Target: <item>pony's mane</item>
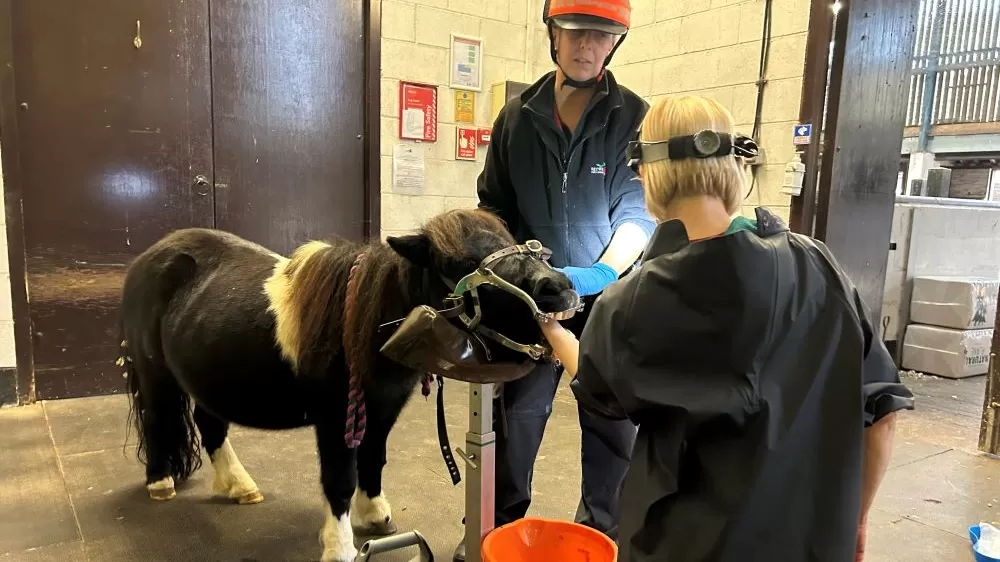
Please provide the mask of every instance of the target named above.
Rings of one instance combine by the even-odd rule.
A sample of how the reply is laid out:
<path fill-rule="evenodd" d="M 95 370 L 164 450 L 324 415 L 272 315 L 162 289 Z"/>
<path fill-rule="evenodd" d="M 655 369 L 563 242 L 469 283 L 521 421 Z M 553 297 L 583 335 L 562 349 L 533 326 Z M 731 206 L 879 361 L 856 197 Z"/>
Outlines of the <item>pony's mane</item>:
<path fill-rule="evenodd" d="M 298 373 L 323 376 L 336 357 L 344 351 L 344 337 L 347 332 L 351 335 L 350 357 L 344 357 L 364 379 L 368 377 L 377 352 L 372 343 L 378 327 L 389 316 L 403 316 L 415 305 L 408 300 L 420 289 L 413 275 L 414 266 L 385 244 L 378 242 L 367 244 L 311 242 L 296 249 L 286 264 L 279 264 L 274 276 L 284 275 L 283 295 L 288 302 L 284 327 L 279 313 L 278 338 L 286 357 L 292 362 Z M 445 257 L 460 260 L 468 259 L 475 251 L 470 241 L 483 235 L 500 238 L 504 244 L 513 244 L 514 240 L 501 220 L 487 211 L 476 209 L 447 211 L 428 220 L 418 232 L 428 238 L 435 251 Z M 347 319 L 344 314 L 350 270 L 361 252 L 365 255 L 355 271 L 352 285 L 356 288 L 352 312 Z"/>

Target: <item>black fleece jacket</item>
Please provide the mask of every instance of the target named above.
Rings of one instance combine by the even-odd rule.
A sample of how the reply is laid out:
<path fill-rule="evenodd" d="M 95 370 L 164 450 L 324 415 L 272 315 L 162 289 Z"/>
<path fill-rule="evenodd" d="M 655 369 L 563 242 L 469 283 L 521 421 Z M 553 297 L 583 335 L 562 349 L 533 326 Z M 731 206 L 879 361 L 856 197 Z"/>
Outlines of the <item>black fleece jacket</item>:
<path fill-rule="evenodd" d="M 479 207 L 491 210 L 501 218 L 518 241 L 537 239 L 553 252 L 550 261 L 554 267 L 589 267 L 597 261 L 606 249 L 615 231 L 626 222 L 636 223 L 651 235 L 655 225 L 645 209 L 641 184 L 625 162 L 625 144 L 635 139 L 637 130 L 649 106 L 636 94 L 618 84 L 609 70 L 571 138 L 557 122 L 555 107 L 555 72 L 548 73 L 523 93 L 506 104 L 494 124 L 484 169 L 478 180 Z"/>

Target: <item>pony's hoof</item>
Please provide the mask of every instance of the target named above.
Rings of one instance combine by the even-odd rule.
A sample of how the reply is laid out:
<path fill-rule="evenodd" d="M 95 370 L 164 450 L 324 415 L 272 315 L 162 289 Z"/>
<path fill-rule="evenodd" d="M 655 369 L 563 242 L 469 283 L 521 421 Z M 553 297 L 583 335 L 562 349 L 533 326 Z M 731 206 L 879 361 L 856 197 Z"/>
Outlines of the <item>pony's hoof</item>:
<path fill-rule="evenodd" d="M 248 505 L 255 504 L 263 502 L 264 498 L 263 494 L 259 490 L 255 490 L 244 494 L 236 498 L 236 502 L 240 505 Z"/>
<path fill-rule="evenodd" d="M 159 501 L 163 501 L 170 500 L 176 497 L 176 492 L 174 488 L 167 489 L 149 489 L 149 497 L 153 500 Z"/>
<path fill-rule="evenodd" d="M 164 501 L 172 499 L 176 496 L 176 492 L 173 479 L 170 475 L 160 480 L 147 484 L 147 490 L 150 498 L 157 501 Z"/>
<path fill-rule="evenodd" d="M 356 554 L 350 553 L 345 554 L 343 553 L 332 551 L 324 551 L 320 562 L 355 562 L 356 558 Z"/>
<path fill-rule="evenodd" d="M 366 536 L 375 536 L 375 537 L 392 535 L 398 533 L 398 527 L 392 519 L 384 522 L 378 522 L 368 523 L 361 527 L 355 529 L 356 534 Z"/>
<path fill-rule="evenodd" d="M 382 494 L 370 499 L 361 489 L 355 491 L 350 512 L 352 529 L 358 534 L 369 536 L 385 536 L 395 534 L 398 529 L 392 518 L 390 504 Z"/>

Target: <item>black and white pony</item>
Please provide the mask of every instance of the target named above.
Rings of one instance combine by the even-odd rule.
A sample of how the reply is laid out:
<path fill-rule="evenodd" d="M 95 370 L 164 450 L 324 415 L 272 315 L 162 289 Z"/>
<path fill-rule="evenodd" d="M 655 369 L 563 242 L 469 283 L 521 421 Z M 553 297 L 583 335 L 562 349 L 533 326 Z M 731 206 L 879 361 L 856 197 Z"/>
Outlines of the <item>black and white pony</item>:
<path fill-rule="evenodd" d="M 500 220 L 483 210 L 456 210 L 433 217 L 417 234 L 390 238 L 387 243 L 310 242 L 298 248 L 288 259 L 236 236 L 216 230 L 189 229 L 172 232 L 136 258 L 126 273 L 122 298 L 122 358 L 131 400 L 130 420 L 138 432 L 138 457 L 146 464 L 146 487 L 152 499 L 165 500 L 175 497 L 175 485 L 200 467 L 199 437 L 215 469 L 214 490 L 242 504 L 259 503 L 264 496 L 240 462 L 227 437 L 229 423 L 274 430 L 311 426 L 315 428 L 327 514 L 320 534 L 324 561 L 348 562 L 355 559 L 354 530 L 372 535 L 392 534 L 396 530 L 389 503 L 381 489 L 388 434 L 424 374 L 410 371 L 377 353 L 387 336 L 377 333 L 380 325 L 403 317 L 418 304 L 438 307 L 449 290 L 444 279 L 458 279 L 473 271 L 486 256 L 515 243 Z M 579 300 L 566 277 L 535 257 L 511 254 L 493 267 L 495 273 L 530 294 L 544 312 L 573 308 Z M 542 341 L 531 313 L 507 292 L 487 289 L 479 298 L 485 323 L 517 341 Z M 359 446 L 345 428 L 354 423 L 358 401 L 349 399 L 355 391 L 363 392 L 361 423 L 364 434 Z M 490 344 L 499 361 L 514 351 Z M 355 309 L 345 315 L 345 304 Z"/>

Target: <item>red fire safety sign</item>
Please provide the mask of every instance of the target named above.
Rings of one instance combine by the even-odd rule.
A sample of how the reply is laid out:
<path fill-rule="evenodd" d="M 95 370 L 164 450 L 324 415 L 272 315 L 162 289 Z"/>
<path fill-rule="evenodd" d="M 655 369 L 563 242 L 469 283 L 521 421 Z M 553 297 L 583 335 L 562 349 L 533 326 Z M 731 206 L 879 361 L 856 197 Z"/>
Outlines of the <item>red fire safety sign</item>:
<path fill-rule="evenodd" d="M 402 139 L 429 142 L 436 142 L 438 119 L 437 109 L 438 103 L 438 94 L 436 86 L 409 82 L 399 82 L 399 138 Z"/>
<path fill-rule="evenodd" d="M 473 128 L 457 127 L 456 152 L 456 159 L 461 160 L 475 160 L 477 155 L 478 135 L 477 129 Z"/>

